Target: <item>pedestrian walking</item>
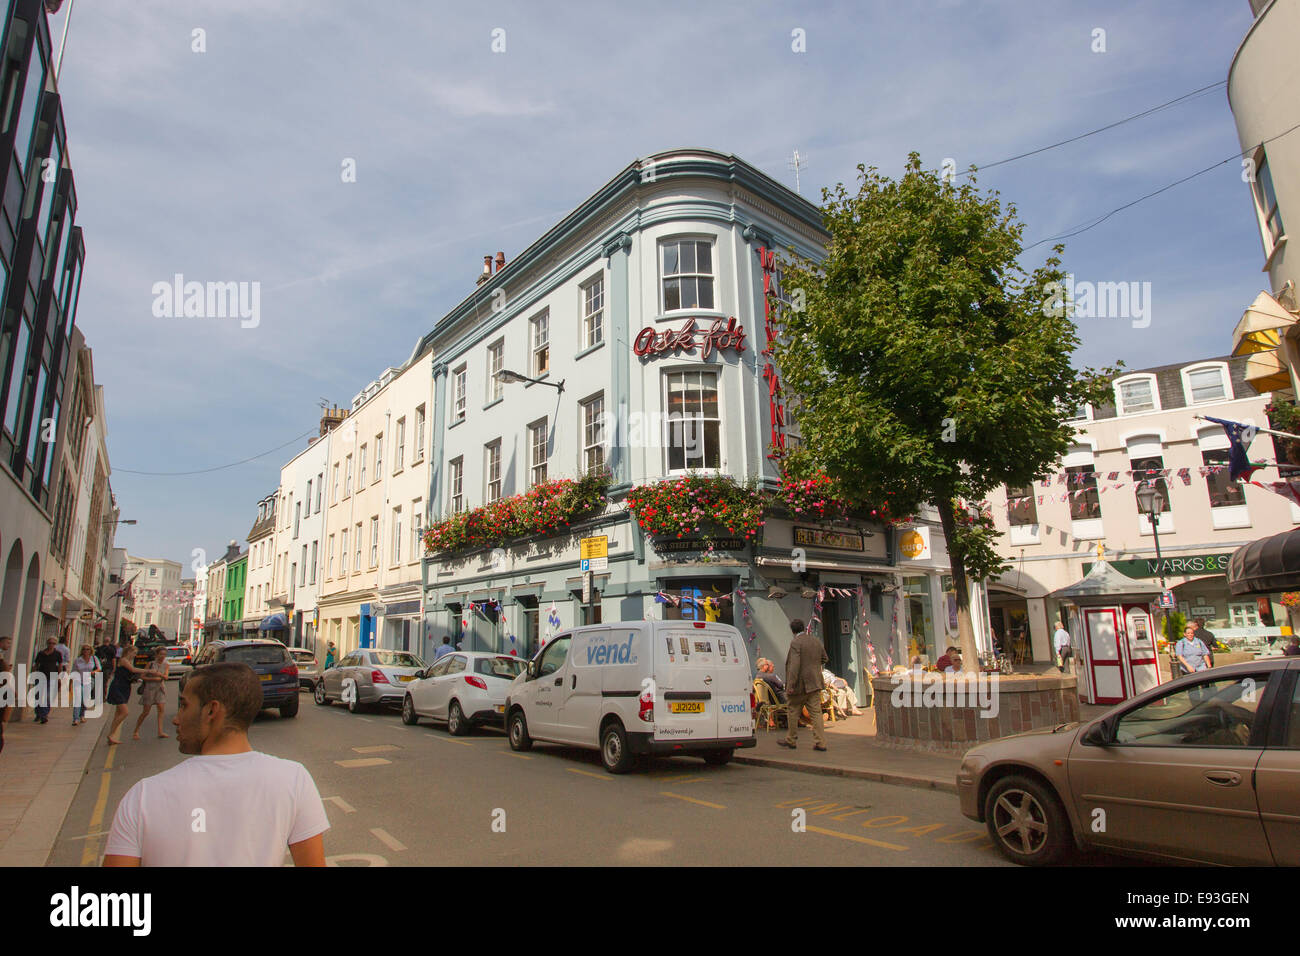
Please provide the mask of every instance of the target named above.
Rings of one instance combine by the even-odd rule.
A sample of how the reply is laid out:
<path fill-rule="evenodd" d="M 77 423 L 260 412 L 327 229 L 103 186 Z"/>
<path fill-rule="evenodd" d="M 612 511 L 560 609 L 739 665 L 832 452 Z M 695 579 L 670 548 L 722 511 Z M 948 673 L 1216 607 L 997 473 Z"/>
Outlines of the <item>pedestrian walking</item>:
<path fill-rule="evenodd" d="M 785 679 L 787 690 L 787 738 L 777 742 L 780 746 L 794 750 L 797 745 L 797 730 L 801 711 L 806 704 L 810 715 L 814 739 L 814 750 L 823 751 L 827 750 L 823 728 L 821 698 L 824 687 L 822 667 L 829 660 L 820 639 L 804 628 L 802 620 L 795 619 L 790 622 L 793 638 L 787 655 Z"/>
<path fill-rule="evenodd" d="M 3 681 L 3 675 L 10 672 L 12 668 L 10 661 L 12 653 L 11 647 L 12 643 L 12 636 L 0 636 L 0 681 Z M 0 752 L 3 752 L 4 744 L 4 726 L 8 721 L 11 707 L 7 703 L 7 693 L 16 693 L 16 689 L 11 686 L 11 690 L 0 694 Z"/>
<path fill-rule="evenodd" d="M 35 708 L 35 715 L 37 722 L 43 724 L 48 723 L 48 718 L 58 685 L 59 676 L 64 667 L 62 654 L 57 650 L 57 640 L 53 635 L 47 638 L 45 649 L 35 655 L 33 670 L 33 675 L 42 675 L 42 679 L 37 681 L 36 688 L 38 693 Z"/>
<path fill-rule="evenodd" d="M 73 661 L 72 672 L 74 677 L 73 698 L 74 704 L 72 726 L 78 726 L 85 722 L 86 702 L 92 699 L 93 674 L 101 670 L 100 662 L 94 654 L 94 650 L 90 644 L 81 646 L 79 656 Z"/>
<path fill-rule="evenodd" d="M 1058 669 L 1063 674 L 1066 669 L 1066 664 L 1072 659 L 1072 639 L 1070 633 L 1065 628 L 1062 621 L 1059 619 L 1055 621 L 1054 645 Z"/>
<path fill-rule="evenodd" d="M 69 625 L 64 628 L 56 646 L 62 658 L 65 672 L 67 672 L 71 663 L 72 653 L 69 645 L 67 641 L 71 625 Z"/>
<path fill-rule="evenodd" d="M 1217 641 L 1214 634 L 1208 628 L 1204 627 L 1202 622 L 1199 618 L 1191 622 L 1195 628 L 1195 636 L 1201 640 L 1207 649 L 1208 653 L 1208 667 L 1214 667 L 1214 651 Z"/>
<path fill-rule="evenodd" d="M 110 681 L 117 661 L 118 649 L 107 634 L 102 637 L 101 644 L 95 649 L 95 654 L 100 663 L 106 687 Z"/>
<path fill-rule="evenodd" d="M 329 642 L 327 652 L 324 663 L 324 669 L 328 669 L 334 666 L 336 659 L 335 646 L 334 642 Z"/>
<path fill-rule="evenodd" d="M 166 681 L 169 671 L 165 647 L 160 647 L 155 650 L 153 659 L 142 674 L 141 697 L 142 709 L 133 732 L 133 740 L 140 740 L 140 729 L 147 718 L 152 708 L 157 707 L 158 738 L 170 738 L 164 729 L 164 712 L 166 700 Z"/>
<path fill-rule="evenodd" d="M 247 731 L 262 706 L 262 688 L 257 674 L 244 663 L 217 663 L 195 671 L 181 682 L 178 713 L 173 720 L 181 753 L 193 756 L 171 769 L 139 781 L 125 795 L 117 808 L 106 847 L 105 866 L 281 866 L 286 846 L 296 866 L 325 866 L 323 832 L 330 827 L 317 787 L 304 765 L 253 750 Z M 195 827 L 195 814 L 203 812 L 204 827 Z"/>
<path fill-rule="evenodd" d="M 446 654 L 451 653 L 454 649 L 452 646 L 450 636 L 444 636 L 442 644 L 436 648 L 432 660 L 436 661 Z"/>
<path fill-rule="evenodd" d="M 114 705 L 115 713 L 107 739 L 108 744 L 116 745 L 122 743 L 116 735 L 127 717 L 131 683 L 142 671 L 136 668 L 133 662 L 134 653 L 133 640 L 129 638 L 123 638 L 119 659 L 105 699 L 108 704 Z"/>

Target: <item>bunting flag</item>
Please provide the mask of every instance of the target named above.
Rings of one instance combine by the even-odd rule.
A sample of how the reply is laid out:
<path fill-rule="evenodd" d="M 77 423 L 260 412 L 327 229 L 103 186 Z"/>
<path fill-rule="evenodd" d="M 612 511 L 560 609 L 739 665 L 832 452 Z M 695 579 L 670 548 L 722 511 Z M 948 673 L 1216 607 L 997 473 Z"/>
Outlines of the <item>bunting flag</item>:
<path fill-rule="evenodd" d="M 1181 480 L 1184 486 L 1190 486 L 1191 482 L 1190 471 L 1190 467 L 1183 467 L 1178 470 L 1178 476 Z"/>
<path fill-rule="evenodd" d="M 1230 444 L 1229 475 L 1233 481 L 1240 479 L 1248 481 L 1255 470 L 1261 467 L 1261 463 L 1250 463 L 1248 456 L 1248 449 L 1257 432 L 1257 428 L 1252 425 L 1247 425 L 1233 421 L 1204 416 L 1205 420 L 1224 426 Z"/>
<path fill-rule="evenodd" d="M 742 617 L 749 635 L 749 639 L 752 645 L 756 642 L 757 637 L 749 607 L 747 597 L 744 589 L 738 587 L 736 590 L 737 603 L 742 612 Z"/>
<path fill-rule="evenodd" d="M 1277 481 L 1268 483 L 1267 485 L 1252 480 L 1248 483 L 1288 498 L 1293 504 L 1300 505 L 1300 487 L 1295 483 L 1287 481 Z"/>

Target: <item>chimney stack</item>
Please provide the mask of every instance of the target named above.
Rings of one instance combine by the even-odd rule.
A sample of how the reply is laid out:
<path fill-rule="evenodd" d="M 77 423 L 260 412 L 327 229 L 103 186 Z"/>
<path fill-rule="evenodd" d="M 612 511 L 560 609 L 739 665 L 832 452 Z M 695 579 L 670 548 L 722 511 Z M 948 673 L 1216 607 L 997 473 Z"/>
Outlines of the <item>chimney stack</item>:
<path fill-rule="evenodd" d="M 323 436 L 327 434 L 339 425 L 349 415 L 349 410 L 334 406 L 328 409 L 323 409 L 322 416 L 320 420 L 319 435 Z"/>
<path fill-rule="evenodd" d="M 480 285 L 489 280 L 492 274 L 492 258 L 491 254 L 484 255 L 484 266 L 482 274 L 479 277 L 476 284 Z"/>
<path fill-rule="evenodd" d="M 495 271 L 499 272 L 504 268 L 506 260 L 503 251 L 498 251 L 496 255 Z"/>

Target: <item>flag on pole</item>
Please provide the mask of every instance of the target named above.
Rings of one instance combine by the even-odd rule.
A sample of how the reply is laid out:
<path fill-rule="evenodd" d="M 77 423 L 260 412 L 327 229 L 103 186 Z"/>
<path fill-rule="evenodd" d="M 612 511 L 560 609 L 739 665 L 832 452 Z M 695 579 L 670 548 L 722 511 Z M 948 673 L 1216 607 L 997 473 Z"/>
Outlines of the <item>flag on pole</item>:
<path fill-rule="evenodd" d="M 1248 449 L 1258 430 L 1256 426 L 1243 424 L 1233 421 L 1204 416 L 1205 420 L 1222 425 L 1230 442 L 1229 477 L 1234 481 L 1239 479 L 1249 481 L 1252 473 L 1264 465 L 1250 462 L 1248 456 Z"/>

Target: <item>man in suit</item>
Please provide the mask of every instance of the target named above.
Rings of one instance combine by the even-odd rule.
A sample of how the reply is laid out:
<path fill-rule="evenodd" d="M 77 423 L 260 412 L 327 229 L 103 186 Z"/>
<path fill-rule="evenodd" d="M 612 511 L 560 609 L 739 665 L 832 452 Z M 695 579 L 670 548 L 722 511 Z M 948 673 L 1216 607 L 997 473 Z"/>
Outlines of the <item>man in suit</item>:
<path fill-rule="evenodd" d="M 802 708 L 806 705 L 813 723 L 814 750 L 826 751 L 822 718 L 821 697 L 824 686 L 822 668 L 828 658 L 821 641 L 805 628 L 802 620 L 794 619 L 789 623 L 794 636 L 786 660 L 787 714 L 788 738 L 777 742 L 781 747 L 796 749 L 798 723 Z"/>

